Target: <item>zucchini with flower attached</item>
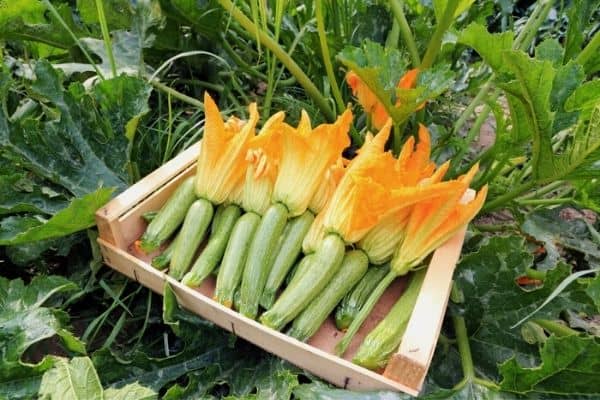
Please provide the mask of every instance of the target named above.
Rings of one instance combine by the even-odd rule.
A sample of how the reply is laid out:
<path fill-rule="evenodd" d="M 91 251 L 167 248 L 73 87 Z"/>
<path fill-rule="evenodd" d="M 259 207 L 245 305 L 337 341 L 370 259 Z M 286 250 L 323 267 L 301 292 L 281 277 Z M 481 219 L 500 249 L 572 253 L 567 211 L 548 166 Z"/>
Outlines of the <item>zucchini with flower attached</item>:
<path fill-rule="evenodd" d="M 385 317 L 365 338 L 359 348 L 352 361 L 357 364 L 369 369 L 376 370 L 384 368 L 387 364 L 391 355 L 399 346 L 413 311 L 421 287 L 427 270 L 423 269 L 413 274 L 407 287 L 394 305 Z"/>

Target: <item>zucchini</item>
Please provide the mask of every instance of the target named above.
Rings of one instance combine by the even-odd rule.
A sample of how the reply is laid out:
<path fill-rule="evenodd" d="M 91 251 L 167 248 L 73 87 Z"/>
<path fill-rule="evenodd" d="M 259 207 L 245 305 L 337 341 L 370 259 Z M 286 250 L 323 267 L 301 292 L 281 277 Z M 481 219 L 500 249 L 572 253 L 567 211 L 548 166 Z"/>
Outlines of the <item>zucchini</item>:
<path fill-rule="evenodd" d="M 314 253 L 305 256 L 296 264 L 294 268 L 291 272 L 289 277 L 287 286 L 290 286 L 295 280 L 299 280 L 306 272 L 310 266 L 311 261 L 314 256 Z"/>
<path fill-rule="evenodd" d="M 190 207 L 186 216 L 173 252 L 169 270 L 169 274 L 179 281 L 188 269 L 198 248 L 205 236 L 213 216 L 213 207 L 212 203 L 205 199 L 197 199 Z"/>
<path fill-rule="evenodd" d="M 325 288 L 302 312 L 293 322 L 292 327 L 287 334 L 301 341 L 305 341 L 312 337 L 335 307 L 339 302 L 365 274 L 368 268 L 368 258 L 362 250 L 354 250 L 346 253 L 341 266 L 333 278 Z"/>
<path fill-rule="evenodd" d="M 426 273 L 426 269 L 422 269 L 414 273 L 406 289 L 383 320 L 368 334 L 359 348 L 352 361 L 357 364 L 372 370 L 384 368 L 387 364 L 392 353 L 399 347 L 413 310 Z"/>
<path fill-rule="evenodd" d="M 152 222 L 152 221 L 156 216 L 158 213 L 158 211 L 154 210 L 153 211 L 149 211 L 142 214 L 142 218 L 148 223 Z"/>
<path fill-rule="evenodd" d="M 206 246 L 202 251 L 190 270 L 183 278 L 182 283 L 191 287 L 197 287 L 203 282 L 220 263 L 230 236 L 236 222 L 240 218 L 241 211 L 239 207 L 235 205 L 230 205 L 226 207 L 220 207 L 213 221 L 212 234 Z M 215 223 L 217 216 L 220 219 Z"/>
<path fill-rule="evenodd" d="M 341 266 L 345 251 L 345 244 L 342 238 L 335 234 L 329 234 L 324 239 L 319 246 L 308 266 L 306 272 L 292 282 L 283 292 L 271 309 L 265 312 L 260 319 L 263 324 L 276 330 L 280 330 L 282 327 L 293 319 L 321 292 L 334 276 Z"/>
<path fill-rule="evenodd" d="M 389 270 L 389 264 L 381 266 L 371 266 L 363 277 L 350 292 L 345 296 L 340 304 L 337 308 L 335 315 L 335 319 L 336 325 L 339 330 L 346 330 L 356 315 L 364 304 L 371 293 L 387 273 Z"/>
<path fill-rule="evenodd" d="M 165 269 L 169 266 L 176 243 L 177 239 L 179 236 L 178 234 L 173 241 L 171 241 L 167 248 L 159 255 L 152 259 L 151 264 L 155 269 L 161 270 Z"/>
<path fill-rule="evenodd" d="M 263 308 L 268 309 L 273 305 L 276 294 L 301 251 L 302 247 L 302 242 L 311 225 L 314 220 L 314 216 L 311 211 L 307 211 L 299 216 L 290 220 L 287 224 L 281 238 L 281 244 L 278 251 L 267 279 L 263 293 L 260 300 L 260 304 Z"/>
<path fill-rule="evenodd" d="M 394 270 L 390 270 L 372 291 L 366 301 L 349 326 L 343 338 L 338 343 L 335 348 L 336 354 L 340 356 L 344 354 L 355 335 L 382 295 L 397 276 Z"/>
<path fill-rule="evenodd" d="M 217 278 L 214 298 L 220 303 L 227 307 L 231 308 L 233 304 L 234 295 L 240 281 L 252 238 L 257 227 L 260 221 L 260 216 L 252 212 L 248 212 L 240 217 L 237 221 L 233 229 L 222 260 Z"/>
<path fill-rule="evenodd" d="M 278 241 L 285 227 L 288 217 L 288 212 L 286 207 L 280 203 L 276 203 L 269 207 L 263 216 L 257 229 L 249 250 L 243 274 L 240 291 L 240 305 L 239 312 L 249 318 L 255 319 L 258 313 L 260 299 L 266 283 L 274 259 Z"/>
<path fill-rule="evenodd" d="M 150 223 L 141 238 L 140 247 L 144 252 L 148 253 L 157 249 L 170 237 L 183 221 L 190 206 L 196 200 L 194 176 L 184 180 Z"/>

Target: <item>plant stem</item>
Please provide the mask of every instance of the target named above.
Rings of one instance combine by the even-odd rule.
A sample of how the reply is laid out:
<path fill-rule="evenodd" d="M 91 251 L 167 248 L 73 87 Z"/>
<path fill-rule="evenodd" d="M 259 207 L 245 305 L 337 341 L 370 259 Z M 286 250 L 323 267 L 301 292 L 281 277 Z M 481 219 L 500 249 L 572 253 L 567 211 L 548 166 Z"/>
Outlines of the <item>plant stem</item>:
<path fill-rule="evenodd" d="M 398 21 L 394 20 L 391 28 L 386 39 L 385 46 L 385 47 L 390 48 L 398 48 L 398 43 L 400 31 Z"/>
<path fill-rule="evenodd" d="M 468 335 L 464 318 L 455 315 L 452 319 L 456 336 L 456 341 L 461 360 L 462 369 L 463 369 L 464 380 L 469 380 L 474 378 L 475 376 L 473 361 L 468 339 Z"/>
<path fill-rule="evenodd" d="M 317 28 L 323 59 L 326 71 L 331 88 L 333 96 L 337 104 L 338 112 L 342 112 L 344 110 L 345 106 L 340 90 L 337 83 L 332 64 L 328 46 L 322 7 L 322 0 L 316 0 L 315 5 Z"/>
<path fill-rule="evenodd" d="M 560 204 L 567 203 L 573 200 L 572 198 L 551 198 L 547 199 L 530 199 L 522 200 L 518 199 L 515 201 L 519 204 L 524 205 L 555 205 Z"/>
<path fill-rule="evenodd" d="M 43 2 L 53 15 L 67 32 L 74 42 L 80 49 L 85 57 L 93 68 L 101 80 L 105 80 L 105 78 L 90 55 L 71 29 L 69 27 L 53 5 L 51 4 L 49 0 L 43 0 Z"/>
<path fill-rule="evenodd" d="M 500 196 L 499 196 L 490 202 L 484 205 L 482 212 L 488 212 L 498 208 L 502 206 L 517 197 L 522 193 L 530 189 L 535 186 L 536 182 L 533 180 L 522 184 Z"/>
<path fill-rule="evenodd" d="M 578 335 L 579 332 L 565 325 L 553 320 L 541 319 L 537 319 L 532 321 L 540 326 L 547 331 L 559 337 L 574 335 Z"/>
<path fill-rule="evenodd" d="M 440 21 L 437 21 L 436 28 L 429 42 L 426 52 L 419 67 L 423 70 L 431 67 L 440 49 L 443 36 L 454 20 L 454 14 L 459 2 L 458 0 L 448 0 L 444 13 Z"/>
<path fill-rule="evenodd" d="M 287 53 L 268 35 L 257 26 L 247 17 L 229 0 L 218 0 L 219 4 L 227 11 L 231 14 L 232 18 L 236 20 L 251 36 L 258 38 L 259 42 L 265 45 L 289 70 L 297 79 L 299 84 L 304 88 L 307 93 L 330 121 L 335 120 L 335 114 L 329 106 L 327 101 L 310 79 Z"/>
<path fill-rule="evenodd" d="M 600 31 L 597 31 L 592 38 L 589 43 L 588 43 L 577 57 L 575 61 L 581 65 L 585 65 L 593 55 L 598 53 L 600 45 Z"/>
<path fill-rule="evenodd" d="M 102 34 L 105 47 L 109 60 L 111 66 L 112 76 L 115 77 L 117 76 L 117 68 L 112 49 L 111 40 L 107 22 L 103 6 L 103 0 L 95 0 L 96 5 Z"/>
<path fill-rule="evenodd" d="M 463 141 L 462 145 L 456 154 L 456 155 L 452 157 L 456 160 L 462 160 L 464 156 L 468 150 L 470 144 L 480 132 L 481 128 L 483 124 L 487 119 L 490 109 L 490 107 L 486 105 L 482 111 L 477 117 L 474 123 L 467 134 Z M 460 163 L 456 162 L 452 164 L 452 169 L 456 169 L 459 164 Z M 451 171 L 450 175 L 452 176 L 455 171 Z"/>
<path fill-rule="evenodd" d="M 186 103 L 199 108 L 199 109 L 204 110 L 204 106 L 202 102 L 198 100 L 177 91 L 162 83 L 157 80 L 153 80 L 149 82 L 155 87 Z"/>
<path fill-rule="evenodd" d="M 474 111 L 477 106 L 484 100 L 492 86 L 492 82 L 494 78 L 494 74 L 492 74 L 486 83 L 482 85 L 478 93 L 475 98 L 473 98 L 469 104 L 462 113 L 459 118 L 454 125 L 452 133 L 456 135 Z"/>
<path fill-rule="evenodd" d="M 515 49 L 526 51 L 533 41 L 541 25 L 545 20 L 553 6 L 553 0 L 537 1 L 536 7 L 529 18 L 526 24 L 515 40 L 513 47 Z"/>
<path fill-rule="evenodd" d="M 539 197 L 555 190 L 562 186 L 566 182 L 562 181 L 556 181 L 549 184 L 527 194 L 519 198 L 518 200 L 525 200 Z"/>
<path fill-rule="evenodd" d="M 403 10 L 403 2 L 400 0 L 391 0 L 390 5 L 391 9 L 399 28 L 410 55 L 414 67 L 421 65 L 421 62 L 418 50 L 411 30 Z"/>

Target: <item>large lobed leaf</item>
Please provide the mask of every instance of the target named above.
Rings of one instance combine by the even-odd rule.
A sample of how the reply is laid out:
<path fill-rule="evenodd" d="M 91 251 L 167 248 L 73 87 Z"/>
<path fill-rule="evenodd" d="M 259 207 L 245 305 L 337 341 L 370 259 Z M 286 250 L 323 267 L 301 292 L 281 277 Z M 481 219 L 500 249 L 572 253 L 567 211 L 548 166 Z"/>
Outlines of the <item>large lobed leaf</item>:
<path fill-rule="evenodd" d="M 467 300 L 461 307 L 472 334 L 470 338 L 474 361 L 481 372 L 488 377 L 498 377 L 497 365 L 513 357 L 523 366 L 532 367 L 539 362 L 538 348 L 524 340 L 521 330 L 525 327 L 510 328 L 542 304 L 560 282 L 570 274 L 571 267 L 561 262 L 552 269 L 548 270 L 542 286 L 532 289 L 525 290 L 516 283 L 517 278 L 525 274 L 526 270 L 534 262 L 530 253 L 524 250 L 524 240 L 515 236 L 510 237 L 494 237 L 477 251 L 464 257 L 457 267 L 456 284 Z M 534 315 L 534 319 L 555 319 L 564 310 L 573 310 L 591 315 L 597 311 L 593 300 L 586 291 L 587 284 L 576 281 L 569 286 L 551 302 Z"/>
<path fill-rule="evenodd" d="M 64 312 L 42 306 L 58 294 L 76 290 L 78 286 L 65 278 L 57 276 L 40 276 L 33 279 L 27 287 L 20 279 L 10 281 L 0 276 L 0 349 L 0 397 L 9 395 L 15 398 L 29 397 L 36 393 L 42 373 L 53 365 L 53 359 L 48 356 L 35 365 L 24 363 L 21 359 L 24 352 L 32 345 L 56 335 L 60 336 L 64 345 L 74 351 L 85 352 L 84 345 L 65 328 L 65 322 L 68 317 Z"/>

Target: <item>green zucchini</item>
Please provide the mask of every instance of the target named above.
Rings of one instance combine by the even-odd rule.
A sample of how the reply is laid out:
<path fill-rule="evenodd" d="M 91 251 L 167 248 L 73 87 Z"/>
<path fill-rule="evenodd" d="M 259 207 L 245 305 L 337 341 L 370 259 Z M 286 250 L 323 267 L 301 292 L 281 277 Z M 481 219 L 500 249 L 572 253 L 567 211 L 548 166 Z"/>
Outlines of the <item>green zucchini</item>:
<path fill-rule="evenodd" d="M 225 251 L 222 262 L 219 269 L 214 297 L 217 301 L 226 306 L 231 308 L 233 304 L 234 295 L 240 281 L 250 245 L 252 239 L 255 231 L 260 221 L 260 216 L 252 212 L 248 212 L 240 217 L 235 224 Z"/>
<path fill-rule="evenodd" d="M 213 207 L 212 203 L 205 199 L 198 199 L 191 205 L 183 223 L 172 257 L 169 269 L 169 274 L 179 281 L 187 271 L 199 246 L 204 239 L 213 216 Z"/>
<path fill-rule="evenodd" d="M 307 211 L 301 215 L 288 221 L 281 238 L 281 244 L 278 251 L 267 279 L 263 293 L 260 300 L 260 304 L 263 308 L 268 309 L 273 305 L 276 294 L 301 251 L 302 247 L 302 242 L 307 232 L 314 220 L 314 216 L 311 211 Z"/>
<path fill-rule="evenodd" d="M 288 286 L 290 286 L 295 281 L 299 281 L 300 279 L 306 272 L 310 267 L 312 261 L 311 261 L 314 257 L 314 252 L 303 257 L 295 266 L 294 270 L 292 271 L 288 281 Z"/>
<path fill-rule="evenodd" d="M 220 215 L 218 210 L 217 213 L 220 220 L 213 224 L 212 233 L 205 248 L 202 251 L 190 270 L 183 278 L 182 283 L 191 287 L 197 287 L 203 282 L 220 263 L 230 236 L 236 222 L 240 218 L 241 211 L 239 207 L 235 205 L 230 205 L 224 208 L 220 207 Z"/>
<path fill-rule="evenodd" d="M 340 236 L 333 234 L 329 234 L 323 240 L 315 252 L 306 272 L 292 282 L 283 292 L 271 309 L 265 312 L 260 319 L 263 324 L 276 330 L 279 330 L 298 315 L 325 287 L 331 280 L 341 266 L 345 251 L 345 244 L 343 240 Z"/>
<path fill-rule="evenodd" d="M 154 211 L 149 211 L 142 214 L 142 218 L 148 223 L 152 222 L 153 219 L 157 216 L 158 212 L 159 211 L 152 210 Z"/>
<path fill-rule="evenodd" d="M 360 346 L 352 361 L 357 364 L 372 370 L 384 368 L 387 364 L 392 353 L 399 347 L 413 310 L 426 273 L 426 269 L 422 269 L 414 273 L 406 289 L 383 320 L 366 336 L 363 342 Z"/>
<path fill-rule="evenodd" d="M 368 258 L 362 250 L 354 250 L 346 253 L 340 268 L 324 290 L 319 293 L 294 321 L 288 335 L 293 337 L 301 341 L 305 341 L 312 337 L 335 307 L 339 302 L 365 274 L 368 268 Z"/>
<path fill-rule="evenodd" d="M 157 249 L 170 237 L 183 221 L 191 204 L 196 200 L 195 187 L 195 177 L 193 176 L 184 180 L 150 223 L 141 238 L 140 247 L 144 252 L 148 253 Z"/>
<path fill-rule="evenodd" d="M 177 239 L 179 236 L 178 234 L 170 243 L 166 249 L 159 255 L 152 259 L 151 264 L 155 269 L 161 270 L 165 269 L 169 266 L 175 247 Z"/>
<path fill-rule="evenodd" d="M 286 207 L 280 203 L 276 203 L 269 207 L 263 216 L 257 229 L 251 244 L 244 269 L 243 274 L 240 291 L 240 305 L 239 312 L 249 318 L 255 319 L 258 313 L 260 299 L 266 283 L 274 259 L 278 241 L 285 227 L 288 217 L 288 212 Z"/>
<path fill-rule="evenodd" d="M 389 264 L 379 266 L 371 266 L 363 277 L 350 292 L 344 297 L 342 301 L 336 309 L 335 318 L 336 325 L 339 330 L 346 330 L 369 296 L 378 284 L 389 271 Z"/>

